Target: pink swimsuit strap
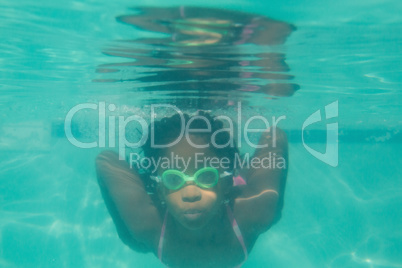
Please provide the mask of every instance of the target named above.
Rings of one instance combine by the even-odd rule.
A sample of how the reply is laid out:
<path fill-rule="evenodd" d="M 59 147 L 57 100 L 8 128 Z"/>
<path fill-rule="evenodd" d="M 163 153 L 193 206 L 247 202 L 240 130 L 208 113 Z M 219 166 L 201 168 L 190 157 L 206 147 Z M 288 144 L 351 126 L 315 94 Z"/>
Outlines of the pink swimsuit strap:
<path fill-rule="evenodd" d="M 168 213 L 167 209 L 166 211 L 162 227 L 159 241 L 158 248 L 158 257 L 162 263 L 162 255 L 163 247 L 164 237 L 166 226 L 166 224 Z"/>
<path fill-rule="evenodd" d="M 233 215 L 233 213 L 228 204 L 226 204 L 226 208 L 229 219 L 232 226 L 232 228 L 238 240 L 242 247 L 245 257 L 242 263 L 234 267 L 234 268 L 238 268 L 242 266 L 247 259 L 248 257 L 248 252 L 244 242 L 244 239 L 241 232 L 236 220 L 235 219 Z M 166 210 L 160 236 L 158 247 L 158 256 L 159 260 L 163 263 L 162 259 L 163 245 L 167 219 L 168 213 L 168 211 Z"/>
<path fill-rule="evenodd" d="M 235 219 L 232 211 L 230 208 L 229 204 L 226 204 L 227 213 L 232 226 L 232 228 L 238 240 L 242 247 L 243 251 L 245 257 L 242 263 L 234 267 L 241 267 L 247 259 L 248 257 L 248 252 L 244 242 L 244 239 L 241 232 L 236 220 Z"/>

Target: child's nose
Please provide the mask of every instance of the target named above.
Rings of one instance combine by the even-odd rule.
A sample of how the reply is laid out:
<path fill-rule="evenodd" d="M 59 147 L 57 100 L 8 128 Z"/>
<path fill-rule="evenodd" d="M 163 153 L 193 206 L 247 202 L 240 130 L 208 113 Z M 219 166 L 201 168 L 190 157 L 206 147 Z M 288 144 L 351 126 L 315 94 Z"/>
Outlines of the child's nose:
<path fill-rule="evenodd" d="M 199 188 L 193 183 L 195 182 L 187 182 L 185 186 L 183 187 L 182 192 L 182 198 L 183 202 L 195 202 L 200 200 L 201 198 L 201 192 Z"/>

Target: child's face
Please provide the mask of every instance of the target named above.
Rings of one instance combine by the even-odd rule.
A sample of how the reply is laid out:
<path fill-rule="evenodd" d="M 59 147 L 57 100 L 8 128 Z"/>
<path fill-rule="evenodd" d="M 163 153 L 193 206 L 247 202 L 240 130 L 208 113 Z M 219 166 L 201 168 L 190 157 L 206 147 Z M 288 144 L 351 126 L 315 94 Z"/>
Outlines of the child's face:
<path fill-rule="evenodd" d="M 160 194 L 162 199 L 165 200 L 168 210 L 178 222 L 186 228 L 194 230 L 206 226 L 211 219 L 218 214 L 223 195 L 220 182 L 214 187 L 207 189 L 200 188 L 193 182 L 187 182 L 184 186 L 177 190 L 170 190 L 163 186 Z M 174 168 L 183 172 L 189 176 L 193 176 L 196 171 L 204 167 L 203 161 L 196 163 L 196 153 L 198 153 L 197 159 L 199 160 L 205 157 L 217 157 L 210 148 L 195 148 L 189 144 L 184 137 L 180 142 L 171 147 L 167 148 L 164 156 L 170 158 L 172 153 L 179 158 L 179 166 L 182 159 L 189 162 L 187 169 L 181 168 Z M 197 144 L 205 144 L 205 142 L 195 136 L 190 135 L 191 141 Z M 160 168 L 157 175 L 161 176 L 164 170 Z M 218 168 L 219 173 L 223 172 Z"/>

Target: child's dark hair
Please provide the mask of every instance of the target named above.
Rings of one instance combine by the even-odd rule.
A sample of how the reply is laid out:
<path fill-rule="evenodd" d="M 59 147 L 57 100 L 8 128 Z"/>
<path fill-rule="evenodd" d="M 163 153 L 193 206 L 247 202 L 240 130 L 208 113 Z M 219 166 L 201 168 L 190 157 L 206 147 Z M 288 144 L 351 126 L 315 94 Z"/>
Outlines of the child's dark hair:
<path fill-rule="evenodd" d="M 215 133 L 214 140 L 217 146 L 217 147 L 210 145 L 211 150 L 220 158 L 226 157 L 225 158 L 229 159 L 228 171 L 232 171 L 235 165 L 235 157 L 238 152 L 235 142 L 229 132 L 223 130 L 224 125 L 222 121 L 217 119 L 212 118 L 210 114 L 202 111 L 200 111 L 193 119 L 187 114 L 180 115 L 176 114 L 168 118 L 164 118 L 159 121 L 154 122 L 149 125 L 149 136 L 142 148 L 145 157 L 152 159 L 152 158 L 157 159 L 163 154 L 164 148 L 154 148 L 151 144 L 151 132 L 154 132 L 154 143 L 159 145 L 168 144 L 174 141 L 179 137 L 181 130 L 187 126 L 190 119 L 193 120 L 188 127 L 190 129 L 207 129 L 207 121 L 211 127 L 211 132 L 198 132 L 194 134 L 203 138 L 207 141 L 210 141 L 213 134 Z M 150 170 L 154 170 L 153 162 L 151 164 Z M 182 124 L 182 118 L 184 118 L 184 127 Z M 217 148 L 222 146 L 224 148 Z"/>

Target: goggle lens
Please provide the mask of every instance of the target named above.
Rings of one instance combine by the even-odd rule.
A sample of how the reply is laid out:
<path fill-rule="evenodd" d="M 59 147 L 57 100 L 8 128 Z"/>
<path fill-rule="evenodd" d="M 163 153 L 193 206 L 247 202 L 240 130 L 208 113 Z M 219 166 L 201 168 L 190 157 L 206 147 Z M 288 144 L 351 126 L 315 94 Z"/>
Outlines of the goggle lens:
<path fill-rule="evenodd" d="M 184 182 L 183 178 L 178 174 L 173 173 L 163 174 L 163 182 L 166 187 L 170 189 L 177 189 L 181 187 Z"/>
<path fill-rule="evenodd" d="M 177 170 L 169 170 L 165 171 L 162 175 L 162 179 L 163 183 L 167 188 L 172 190 L 176 190 L 180 188 L 184 185 L 186 181 L 194 181 L 197 186 L 204 188 L 212 188 L 217 184 L 219 177 L 218 171 L 213 168 L 207 167 L 197 171 L 194 175 L 194 177 L 190 177 L 181 172 Z"/>
<path fill-rule="evenodd" d="M 206 186 L 209 185 L 215 185 L 215 183 L 218 178 L 218 174 L 212 171 L 212 170 L 210 171 L 206 171 L 202 173 L 197 176 L 196 181 L 201 184 Z"/>

